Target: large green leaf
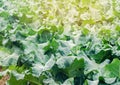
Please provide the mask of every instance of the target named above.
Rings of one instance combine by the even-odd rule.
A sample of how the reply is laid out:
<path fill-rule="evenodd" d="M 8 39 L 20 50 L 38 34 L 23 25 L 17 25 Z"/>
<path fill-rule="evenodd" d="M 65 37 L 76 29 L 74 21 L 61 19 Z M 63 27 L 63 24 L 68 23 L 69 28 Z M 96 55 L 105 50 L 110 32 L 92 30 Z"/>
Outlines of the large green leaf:
<path fill-rule="evenodd" d="M 72 64 L 68 67 L 67 68 L 68 76 L 73 77 L 80 76 L 82 74 L 83 76 L 84 65 L 85 67 L 84 60 L 85 59 L 76 59 L 76 57 Z"/>
<path fill-rule="evenodd" d="M 105 66 L 105 76 L 112 78 L 116 77 L 120 78 L 120 60 L 118 59 L 113 59 L 113 61 L 109 64 Z"/>

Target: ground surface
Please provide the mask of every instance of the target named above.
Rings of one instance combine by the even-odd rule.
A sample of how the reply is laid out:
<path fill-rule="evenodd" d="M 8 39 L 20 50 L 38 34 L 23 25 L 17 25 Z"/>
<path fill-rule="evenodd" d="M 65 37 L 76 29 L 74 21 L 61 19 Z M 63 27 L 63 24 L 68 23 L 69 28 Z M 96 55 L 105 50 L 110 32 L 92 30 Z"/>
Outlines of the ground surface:
<path fill-rule="evenodd" d="M 6 82 L 9 78 L 9 76 L 8 75 L 4 76 L 3 76 L 1 80 L 0 78 L 0 85 L 7 85 L 5 84 Z M 0 73 L 2 71 L 2 67 L 0 67 Z"/>

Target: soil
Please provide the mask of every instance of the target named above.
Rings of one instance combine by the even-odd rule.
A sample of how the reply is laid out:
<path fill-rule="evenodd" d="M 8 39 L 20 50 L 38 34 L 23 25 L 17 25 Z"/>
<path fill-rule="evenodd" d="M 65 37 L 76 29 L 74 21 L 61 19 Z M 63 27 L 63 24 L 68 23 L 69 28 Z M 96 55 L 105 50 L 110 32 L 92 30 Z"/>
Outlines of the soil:
<path fill-rule="evenodd" d="M 9 75 L 7 75 L 3 76 L 0 80 L 0 85 L 6 85 L 6 81 L 9 79 Z M 2 67 L 0 67 L 0 73 L 2 71 Z"/>

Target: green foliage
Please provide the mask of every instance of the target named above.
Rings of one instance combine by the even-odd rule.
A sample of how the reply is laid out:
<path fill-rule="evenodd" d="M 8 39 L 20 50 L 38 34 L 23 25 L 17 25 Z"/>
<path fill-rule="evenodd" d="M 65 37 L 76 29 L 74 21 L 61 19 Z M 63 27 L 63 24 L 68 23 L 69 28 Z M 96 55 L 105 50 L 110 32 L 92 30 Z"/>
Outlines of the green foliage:
<path fill-rule="evenodd" d="M 116 77 L 120 78 L 120 70 L 119 72 L 120 66 L 120 61 L 118 59 L 114 59 L 111 63 L 105 66 L 106 76 L 108 76 L 112 78 Z"/>

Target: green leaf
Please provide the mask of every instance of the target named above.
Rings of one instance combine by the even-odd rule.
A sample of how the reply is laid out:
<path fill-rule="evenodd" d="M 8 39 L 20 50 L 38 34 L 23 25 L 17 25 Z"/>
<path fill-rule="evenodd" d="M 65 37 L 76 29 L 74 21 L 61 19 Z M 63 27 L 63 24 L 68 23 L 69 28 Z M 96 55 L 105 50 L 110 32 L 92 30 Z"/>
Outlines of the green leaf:
<path fill-rule="evenodd" d="M 86 79 L 84 85 L 99 85 L 99 80 L 92 81 L 87 79 L 87 81 Z"/>
<path fill-rule="evenodd" d="M 61 26 L 59 26 L 58 29 L 58 33 L 61 34 L 64 32 L 64 28 Z"/>
<path fill-rule="evenodd" d="M 48 53 L 54 53 L 58 50 L 59 44 L 56 39 L 53 38 L 52 41 L 49 42 L 48 45 L 43 48 L 45 50 L 45 54 Z"/>
<path fill-rule="evenodd" d="M 7 85 L 27 85 L 27 81 L 23 78 L 18 80 L 17 79 L 14 75 L 14 74 L 11 73 L 10 78 L 7 83 L 9 84 Z M 18 77 L 20 76 L 16 74 L 17 78 Z"/>
<path fill-rule="evenodd" d="M 120 32 L 120 26 L 118 24 L 115 29 L 117 32 Z"/>
<path fill-rule="evenodd" d="M 1 60 L 0 61 L 1 66 L 8 66 L 13 65 L 17 65 L 17 63 L 19 56 L 17 54 L 13 53 L 12 55 L 7 55 L 9 56 L 5 57 Z"/>
<path fill-rule="evenodd" d="M 32 23 L 33 17 L 28 17 L 26 16 L 28 15 L 24 14 L 20 17 L 19 18 L 20 22 L 27 23 Z"/>
<path fill-rule="evenodd" d="M 75 58 L 71 65 L 68 67 L 66 69 L 67 72 L 69 77 L 80 77 L 78 76 L 83 75 L 84 65 L 85 67 L 84 60 L 83 58 L 79 59 Z"/>
<path fill-rule="evenodd" d="M 8 12 L 4 11 L 2 12 L 0 12 L 0 17 L 3 17 L 4 19 L 8 19 L 9 15 L 10 16 Z"/>
<path fill-rule="evenodd" d="M 1 8 L 4 4 L 3 1 L 0 1 L 0 6 Z"/>
<path fill-rule="evenodd" d="M 51 69 L 54 65 L 55 64 L 55 60 L 52 56 L 45 64 L 44 67 L 44 71 L 51 70 Z"/>
<path fill-rule="evenodd" d="M 69 78 L 66 80 L 65 81 L 62 85 L 74 85 L 74 78 Z"/>
<path fill-rule="evenodd" d="M 75 58 L 74 56 L 65 56 L 67 57 L 62 57 L 57 60 L 56 63 L 57 64 L 59 68 L 65 69 L 71 65 Z"/>
<path fill-rule="evenodd" d="M 88 6 L 90 2 L 90 0 L 81 0 L 82 4 L 82 7 L 88 7 Z"/>
<path fill-rule="evenodd" d="M 111 51 L 110 50 L 106 51 L 102 50 L 100 52 L 94 55 L 91 55 L 93 59 L 96 59 L 94 60 L 98 63 L 100 63 L 106 59 L 110 57 Z"/>
<path fill-rule="evenodd" d="M 56 85 L 60 85 L 58 84 L 51 78 L 48 79 L 44 80 L 44 84 L 54 85 L 52 84 Z"/>
<path fill-rule="evenodd" d="M 118 59 L 113 59 L 113 61 L 109 64 L 105 66 L 105 71 L 104 75 L 107 77 L 112 78 L 116 78 L 114 77 L 120 78 L 120 60 Z"/>
<path fill-rule="evenodd" d="M 39 77 L 42 73 L 44 70 L 44 66 L 40 64 L 34 64 L 32 68 L 32 75 L 36 77 Z"/>
<path fill-rule="evenodd" d="M 90 31 L 86 28 L 82 28 L 81 30 L 83 35 L 88 35 Z"/>
<path fill-rule="evenodd" d="M 33 64 L 32 71 L 32 75 L 36 77 L 37 77 L 41 76 L 42 72 L 50 70 L 52 70 L 50 69 L 54 66 L 55 62 L 54 58 L 52 57 L 44 64 L 46 65 L 44 65 L 37 63 L 38 64 Z"/>
<path fill-rule="evenodd" d="M 24 78 L 24 80 L 28 81 L 31 85 L 43 85 L 43 80 L 46 79 L 46 76 L 42 75 L 40 77 L 36 77 L 31 74 L 26 74 Z"/>
<path fill-rule="evenodd" d="M 19 80 L 24 79 L 24 74 L 20 73 L 15 72 L 17 71 L 13 71 L 10 73 L 14 75 L 13 76 L 17 79 L 15 80 Z"/>
<path fill-rule="evenodd" d="M 73 77 L 80 76 L 83 71 L 84 67 L 84 59 L 78 59 L 73 56 L 67 56 L 69 57 L 65 57 L 58 59 L 59 60 L 55 63 L 59 66 L 57 67 L 64 69 L 66 73 L 69 77 Z"/>
<path fill-rule="evenodd" d="M 104 78 L 105 83 L 110 84 L 114 83 L 116 80 L 116 78 Z"/>
<path fill-rule="evenodd" d="M 109 40 L 109 39 L 111 36 L 111 31 L 112 30 L 103 28 L 99 31 L 98 35 L 99 37 L 104 38 L 106 39 L 104 40 Z M 103 37 L 103 35 L 104 35 L 104 36 Z"/>
<path fill-rule="evenodd" d="M 47 29 L 41 29 L 38 33 L 38 34 L 37 38 L 40 43 L 44 43 L 49 41 L 52 37 L 52 36 L 49 30 Z"/>
<path fill-rule="evenodd" d="M 28 34 L 31 35 L 35 35 L 36 33 L 36 31 L 31 28 L 29 28 L 28 31 L 29 31 Z"/>

